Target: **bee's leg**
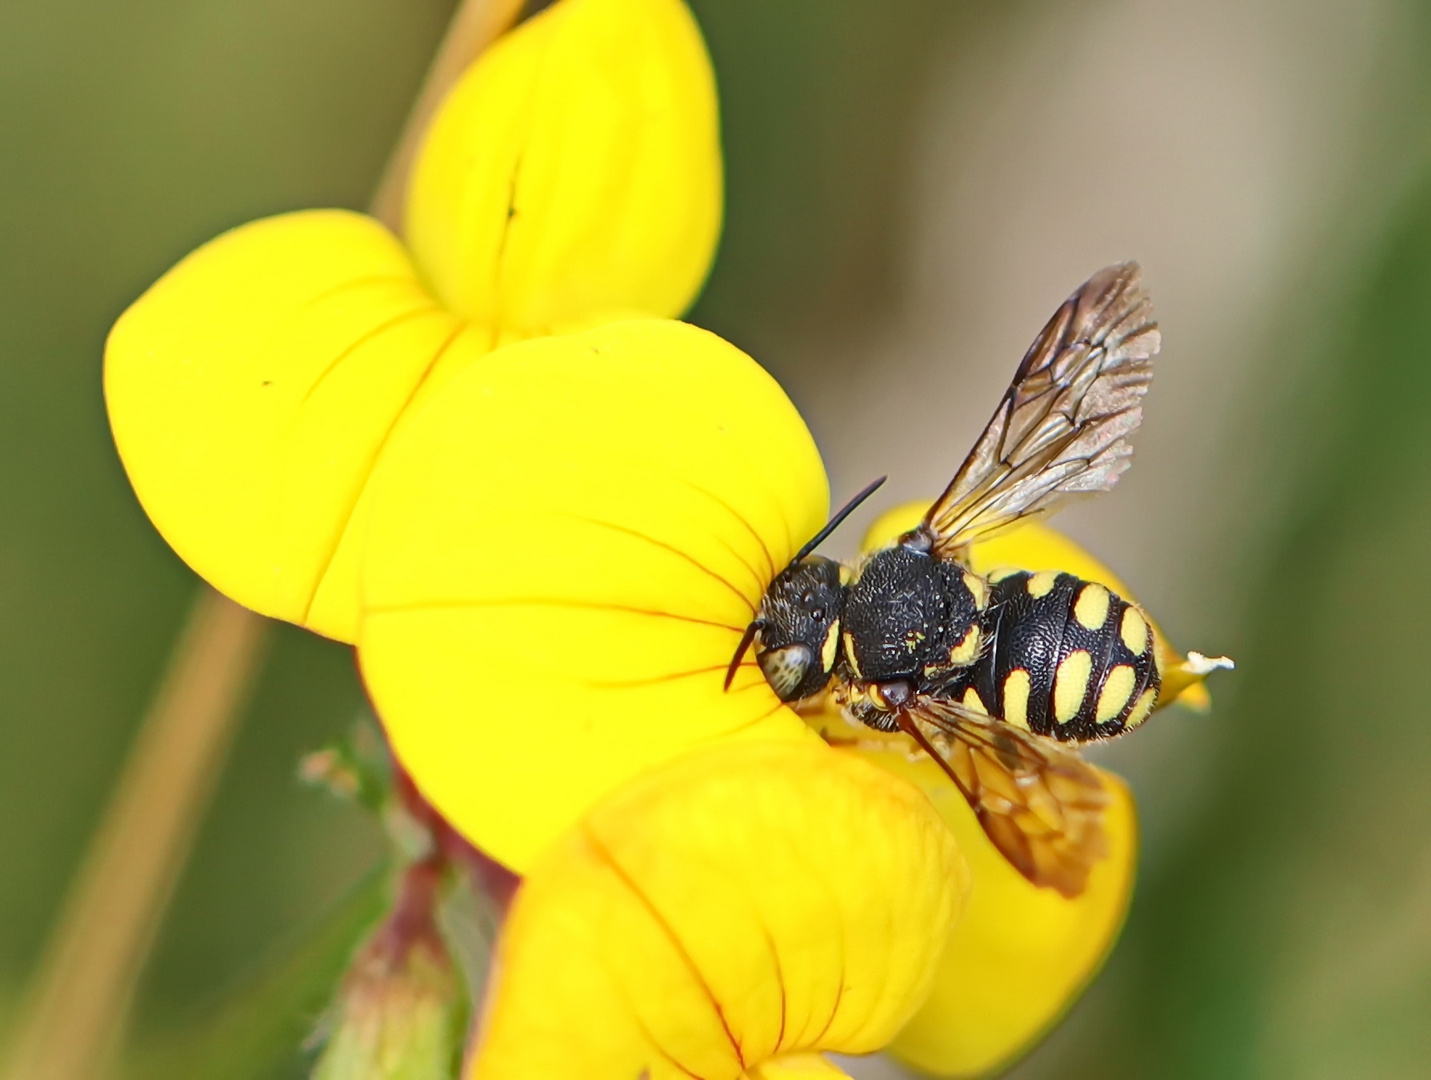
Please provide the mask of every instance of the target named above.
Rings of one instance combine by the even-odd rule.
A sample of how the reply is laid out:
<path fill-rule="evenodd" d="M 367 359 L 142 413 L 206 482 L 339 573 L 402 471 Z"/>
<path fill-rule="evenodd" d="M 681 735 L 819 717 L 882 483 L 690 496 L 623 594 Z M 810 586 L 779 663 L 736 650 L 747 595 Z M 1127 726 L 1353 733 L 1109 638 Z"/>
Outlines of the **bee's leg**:
<path fill-rule="evenodd" d="M 911 709 L 901 709 L 896 715 L 899 729 L 910 736 L 921 751 L 929 756 L 950 778 L 958 789 L 969 799 L 969 790 L 955 772 L 946 755 L 940 754 L 920 728 Z"/>

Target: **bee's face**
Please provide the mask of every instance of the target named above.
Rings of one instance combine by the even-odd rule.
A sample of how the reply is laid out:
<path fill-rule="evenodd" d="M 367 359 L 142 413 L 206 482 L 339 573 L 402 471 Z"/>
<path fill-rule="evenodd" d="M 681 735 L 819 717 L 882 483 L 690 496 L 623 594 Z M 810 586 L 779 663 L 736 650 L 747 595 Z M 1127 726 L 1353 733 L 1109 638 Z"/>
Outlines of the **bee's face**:
<path fill-rule="evenodd" d="M 844 596 L 839 563 L 812 555 L 782 572 L 764 594 L 758 616 L 761 626 L 756 640 L 756 657 L 763 674 L 782 701 L 795 701 L 818 693 L 827 683 L 836 658 Z"/>

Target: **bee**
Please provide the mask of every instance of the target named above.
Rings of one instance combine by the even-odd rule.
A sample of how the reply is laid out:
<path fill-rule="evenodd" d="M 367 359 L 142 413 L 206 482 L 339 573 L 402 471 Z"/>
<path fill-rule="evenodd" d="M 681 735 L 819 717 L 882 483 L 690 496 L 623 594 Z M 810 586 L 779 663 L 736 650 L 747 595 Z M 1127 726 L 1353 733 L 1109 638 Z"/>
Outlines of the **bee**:
<path fill-rule="evenodd" d="M 1144 612 L 1103 585 L 1067 573 L 1003 571 L 984 578 L 969 570 L 969 546 L 1053 509 L 1067 496 L 1109 490 L 1128 466 L 1160 336 L 1136 262 L 1104 268 L 1073 293 L 1047 323 L 1023 358 L 998 408 L 951 481 L 917 527 L 849 569 L 812 552 L 884 479 L 877 480 L 845 506 L 769 585 L 732 661 L 726 685 L 752 644 L 763 676 L 782 701 L 796 704 L 830 690 L 847 718 L 882 732 L 904 732 L 948 773 L 998 850 L 1027 880 L 1070 897 L 1083 892 L 1090 869 L 1108 850 L 1102 818 L 1110 796 L 1078 747 L 1125 733 L 1143 723 L 1157 703 L 1162 677 L 1156 633 Z"/>

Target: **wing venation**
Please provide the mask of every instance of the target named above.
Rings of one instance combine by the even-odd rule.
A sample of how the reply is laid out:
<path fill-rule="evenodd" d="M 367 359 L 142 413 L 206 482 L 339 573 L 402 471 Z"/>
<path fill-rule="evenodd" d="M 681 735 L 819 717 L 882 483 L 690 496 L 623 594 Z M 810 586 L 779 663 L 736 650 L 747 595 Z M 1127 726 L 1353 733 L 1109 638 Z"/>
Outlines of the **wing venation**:
<path fill-rule="evenodd" d="M 1141 286 L 1139 265 L 1129 262 L 1100 271 L 1073 294 L 1052 317 L 1023 358 L 997 410 L 951 482 L 924 519 L 922 529 L 931 536 L 936 553 L 956 558 L 963 548 L 1031 516 L 1051 511 L 1062 497 L 1110 489 L 1130 463 L 1132 448 L 1128 438 L 1141 423 L 1141 403 L 1152 378 L 1152 360 L 1161 343 L 1150 300 Z"/>
<path fill-rule="evenodd" d="M 970 804 L 990 841 L 1021 874 L 1036 885 L 1052 888 L 1069 898 L 1084 891 L 1091 868 L 1109 852 L 1103 817 L 1111 798 L 1096 770 L 1073 749 L 950 701 L 919 697 L 901 715 L 901 726 L 941 765 Z"/>

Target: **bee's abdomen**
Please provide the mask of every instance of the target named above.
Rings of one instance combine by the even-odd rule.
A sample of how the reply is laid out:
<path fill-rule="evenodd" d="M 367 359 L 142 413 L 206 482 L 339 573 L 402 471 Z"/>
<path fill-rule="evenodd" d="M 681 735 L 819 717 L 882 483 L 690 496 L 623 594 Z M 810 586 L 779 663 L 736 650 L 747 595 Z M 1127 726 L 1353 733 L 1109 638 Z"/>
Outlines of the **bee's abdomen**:
<path fill-rule="evenodd" d="M 1140 610 L 1098 584 L 1067 574 L 1014 572 L 994 582 L 986 632 L 992 641 L 965 683 L 978 693 L 981 704 L 992 714 L 1031 731 L 1066 741 L 1083 742 L 1116 735 L 1143 722 L 1151 711 L 1161 685 L 1154 632 Z"/>

